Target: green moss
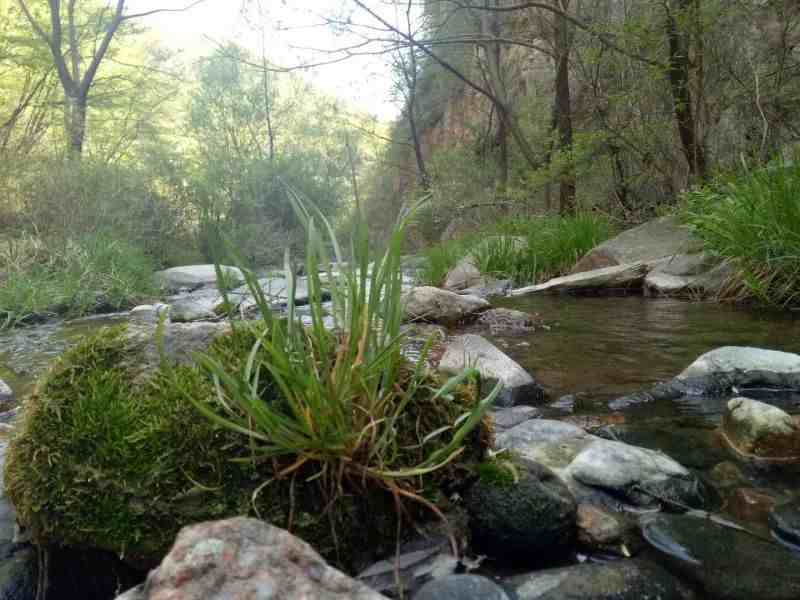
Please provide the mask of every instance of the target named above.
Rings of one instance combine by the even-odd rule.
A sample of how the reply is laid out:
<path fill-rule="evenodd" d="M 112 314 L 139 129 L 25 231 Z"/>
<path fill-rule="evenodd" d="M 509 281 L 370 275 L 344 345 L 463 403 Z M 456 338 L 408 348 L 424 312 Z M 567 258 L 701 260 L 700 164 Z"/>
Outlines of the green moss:
<path fill-rule="evenodd" d="M 322 473 L 311 464 L 282 479 L 275 479 L 261 488 L 254 505 L 253 492 L 275 476 L 274 464 L 252 461 L 247 437 L 216 427 L 187 401 L 187 394 L 216 408 L 215 389 L 207 375 L 195 366 L 163 366 L 143 379 L 123 326 L 100 331 L 67 353 L 53 366 L 26 403 L 20 425 L 10 445 L 5 474 L 6 490 L 17 508 L 20 519 L 38 542 L 107 549 L 145 567 L 157 562 L 169 548 L 178 530 L 188 523 L 253 513 L 304 538 L 329 560 L 346 569 L 359 560 L 359 549 L 390 553 L 394 545 L 397 516 L 393 498 L 383 489 L 362 489 L 363 481 L 338 481 L 333 473 Z M 420 457 L 419 438 L 454 421 L 475 400 L 474 391 L 463 390 L 453 402 L 433 401 L 423 393 L 405 414 L 397 447 L 411 465 Z M 459 462 L 425 479 L 421 487 L 425 495 L 434 498 L 443 485 L 459 479 L 481 457 L 483 444 L 477 429 Z M 215 340 L 208 352 L 235 370 L 252 347 L 255 331 L 238 327 L 235 332 Z M 326 502 L 331 486 L 341 486 L 344 492 L 332 506 Z M 272 385 L 265 379 L 259 392 L 268 401 L 275 401 Z"/>
<path fill-rule="evenodd" d="M 519 468 L 512 460 L 496 458 L 492 458 L 483 461 L 477 465 L 477 474 L 480 481 L 487 484 L 500 487 L 509 487 L 518 483 L 520 476 L 520 472 Z"/>

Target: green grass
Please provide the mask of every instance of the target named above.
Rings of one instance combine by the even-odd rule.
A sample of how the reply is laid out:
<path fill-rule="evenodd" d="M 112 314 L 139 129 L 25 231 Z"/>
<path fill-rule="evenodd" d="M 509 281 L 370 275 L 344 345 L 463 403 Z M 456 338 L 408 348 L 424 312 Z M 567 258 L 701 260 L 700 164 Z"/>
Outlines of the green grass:
<path fill-rule="evenodd" d="M 685 196 L 682 212 L 684 219 L 704 242 L 706 249 L 730 263 L 735 269 L 734 279 L 728 287 L 727 298 L 736 300 L 751 299 L 768 304 L 782 306 L 795 306 L 800 304 L 800 163 L 779 163 L 731 176 L 720 176 L 705 187 L 692 191 Z"/>
<path fill-rule="evenodd" d="M 442 285 L 450 269 L 466 256 L 471 256 L 481 273 L 501 279 L 512 279 L 516 285 L 525 285 L 563 274 L 571 268 L 583 254 L 611 236 L 612 230 L 607 219 L 594 215 L 578 215 L 573 217 L 540 217 L 511 219 L 483 229 L 480 233 L 461 240 L 445 243 L 428 249 L 424 254 L 427 261 L 422 277 L 424 283 L 437 286 Z"/>
<path fill-rule="evenodd" d="M 91 313 L 100 308 L 108 310 L 125 308 L 154 293 L 152 261 L 141 251 L 125 242 L 98 235 L 77 238 L 43 240 L 31 236 L 3 241 L 0 247 L 0 269 L 5 273 L 0 292 L 0 325 L 8 326 L 44 317 L 58 315 L 74 317 Z"/>

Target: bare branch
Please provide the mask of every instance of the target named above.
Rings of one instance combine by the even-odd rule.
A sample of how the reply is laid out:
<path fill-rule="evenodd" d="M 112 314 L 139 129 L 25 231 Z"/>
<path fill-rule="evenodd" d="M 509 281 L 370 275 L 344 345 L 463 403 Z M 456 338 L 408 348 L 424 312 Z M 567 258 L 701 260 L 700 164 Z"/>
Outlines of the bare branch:
<path fill-rule="evenodd" d="M 197 0 L 184 7 L 175 9 L 156 9 L 139 13 L 129 14 L 123 16 L 121 21 L 125 21 L 137 18 L 141 18 L 162 13 L 180 13 L 185 12 L 206 1 L 207 0 Z"/>

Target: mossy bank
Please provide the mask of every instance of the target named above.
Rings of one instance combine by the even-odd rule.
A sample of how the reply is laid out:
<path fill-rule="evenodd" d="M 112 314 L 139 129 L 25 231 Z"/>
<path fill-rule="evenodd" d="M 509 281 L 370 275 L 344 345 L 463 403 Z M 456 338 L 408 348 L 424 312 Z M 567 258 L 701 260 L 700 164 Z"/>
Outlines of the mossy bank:
<path fill-rule="evenodd" d="M 165 359 L 159 365 L 144 370 L 141 344 L 134 343 L 126 325 L 102 330 L 59 358 L 26 401 L 17 432 L 11 442 L 5 475 L 6 490 L 17 508 L 20 521 L 38 543 L 110 550 L 136 566 L 149 567 L 165 554 L 179 529 L 186 524 L 236 515 L 255 515 L 298 534 L 334 563 L 349 570 L 368 557 L 393 551 L 397 527 L 397 510 L 392 496 L 383 489 L 364 488 L 360 481 L 344 481 L 345 490 L 331 506 L 326 500 L 325 477 L 309 478 L 315 474 L 311 468 L 294 470 L 291 476 L 276 479 L 274 462 L 254 460 L 246 437 L 215 425 L 186 399 L 191 396 L 218 410 L 213 380 L 195 364 L 175 364 Z M 433 385 L 421 387 L 405 414 L 397 447 L 408 454 L 408 465 L 414 465 L 423 437 L 452 423 L 477 401 L 473 385 L 461 387 L 456 395 L 431 401 Z M 488 435 L 483 425 L 470 433 L 466 452 L 445 468 L 419 479 L 417 488 L 425 499 L 438 503 L 444 499 L 443 491 L 463 480 L 482 456 Z M 212 341 L 207 353 L 234 369 L 241 367 L 256 338 L 258 325 L 238 327 Z M 281 402 L 267 380 L 260 391 L 266 402 Z M 419 516 L 431 518 L 434 514 L 422 509 Z M 448 435 L 438 435 L 445 446 Z"/>

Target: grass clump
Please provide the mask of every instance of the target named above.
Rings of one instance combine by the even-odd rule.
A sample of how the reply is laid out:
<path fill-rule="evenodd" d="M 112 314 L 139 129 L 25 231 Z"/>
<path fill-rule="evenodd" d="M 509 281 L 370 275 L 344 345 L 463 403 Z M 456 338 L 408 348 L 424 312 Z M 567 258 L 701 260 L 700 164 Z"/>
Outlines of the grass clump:
<path fill-rule="evenodd" d="M 569 217 L 539 217 L 513 218 L 483 229 L 479 233 L 457 241 L 444 243 L 429 249 L 424 254 L 427 261 L 422 277 L 424 284 L 437 286 L 442 285 L 449 271 L 463 258 L 470 257 L 481 273 L 501 279 L 510 279 L 518 286 L 540 281 L 563 274 L 573 267 L 579 258 L 612 235 L 612 229 L 607 219 L 593 214 L 584 214 Z"/>
<path fill-rule="evenodd" d="M 30 236 L 0 242 L 0 262 L 3 266 L 4 276 L 0 290 L 0 325 L 8 326 L 56 315 L 75 317 L 101 310 L 116 310 L 132 306 L 139 300 L 154 293 L 152 261 L 141 251 L 128 243 L 99 235 L 89 235 L 78 238 L 50 238 L 46 240 Z"/>
<path fill-rule="evenodd" d="M 734 279 L 727 289 L 727 298 L 736 300 L 749 299 L 780 306 L 800 305 L 800 163 L 780 161 L 771 165 L 730 176 L 720 176 L 706 186 L 688 193 L 685 197 L 682 213 L 685 220 L 703 241 L 706 249 L 727 261 L 734 267 Z"/>

